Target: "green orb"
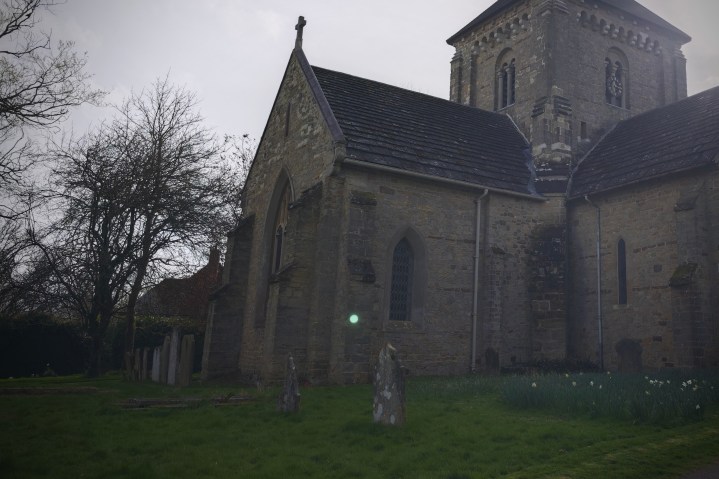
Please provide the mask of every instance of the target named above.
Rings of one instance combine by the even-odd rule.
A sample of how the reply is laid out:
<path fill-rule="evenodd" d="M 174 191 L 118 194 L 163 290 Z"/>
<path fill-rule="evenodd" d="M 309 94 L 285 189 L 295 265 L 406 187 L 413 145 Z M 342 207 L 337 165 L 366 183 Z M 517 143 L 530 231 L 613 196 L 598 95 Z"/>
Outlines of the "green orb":
<path fill-rule="evenodd" d="M 359 321 L 359 316 L 356 314 L 351 314 L 349 317 L 349 322 L 352 324 L 357 324 Z"/>

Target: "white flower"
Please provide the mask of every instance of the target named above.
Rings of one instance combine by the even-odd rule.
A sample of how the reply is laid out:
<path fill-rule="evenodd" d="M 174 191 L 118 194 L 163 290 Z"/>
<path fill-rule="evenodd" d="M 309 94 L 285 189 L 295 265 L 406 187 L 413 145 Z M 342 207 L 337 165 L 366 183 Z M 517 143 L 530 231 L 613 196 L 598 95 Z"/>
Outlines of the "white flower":
<path fill-rule="evenodd" d="M 650 395 L 650 392 L 647 390 L 645 390 L 645 394 L 648 395 Z"/>
<path fill-rule="evenodd" d="M 685 387 L 687 387 L 687 383 L 686 382 L 682 382 L 682 386 Z"/>
<path fill-rule="evenodd" d="M 692 384 L 692 380 L 690 379 L 691 380 L 687 380 L 687 384 L 690 385 Z"/>
<path fill-rule="evenodd" d="M 594 386 L 594 382 L 592 381 L 590 381 L 590 387 L 593 387 Z"/>
<path fill-rule="evenodd" d="M 700 409 L 700 405 L 698 404 L 697 404 L 695 409 L 698 410 Z"/>
<path fill-rule="evenodd" d="M 536 382 L 533 382 L 531 385 L 532 388 L 536 388 L 537 386 Z"/>
<path fill-rule="evenodd" d="M 666 380 L 667 385 L 668 384 L 672 384 L 670 382 L 670 380 Z"/>
<path fill-rule="evenodd" d="M 572 381 L 572 386 L 575 387 L 576 387 L 576 383 L 577 385 L 576 381 Z"/>
<path fill-rule="evenodd" d="M 602 389 L 602 385 L 600 383 L 599 387 L 600 391 Z"/>

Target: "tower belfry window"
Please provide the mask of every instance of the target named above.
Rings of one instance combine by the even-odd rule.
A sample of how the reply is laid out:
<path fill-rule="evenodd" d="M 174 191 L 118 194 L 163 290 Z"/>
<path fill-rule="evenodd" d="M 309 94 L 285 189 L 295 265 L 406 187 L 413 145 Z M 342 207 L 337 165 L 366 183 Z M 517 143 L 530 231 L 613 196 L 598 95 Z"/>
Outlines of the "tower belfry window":
<path fill-rule="evenodd" d="M 625 108 L 629 108 L 628 93 L 629 93 L 627 61 L 622 52 L 616 49 L 611 49 L 605 58 L 604 65 L 604 74 L 605 80 L 604 85 L 606 103 L 618 107 Z"/>
<path fill-rule="evenodd" d="M 497 109 L 505 108 L 515 103 L 516 81 L 516 74 L 515 59 L 513 58 L 508 62 L 502 63 L 497 73 Z"/>

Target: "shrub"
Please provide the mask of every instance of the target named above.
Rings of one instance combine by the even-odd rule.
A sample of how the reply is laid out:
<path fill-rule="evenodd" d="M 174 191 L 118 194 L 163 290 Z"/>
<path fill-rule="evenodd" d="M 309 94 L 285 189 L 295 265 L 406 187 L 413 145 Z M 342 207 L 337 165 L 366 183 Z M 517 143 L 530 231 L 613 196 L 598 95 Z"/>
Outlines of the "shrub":
<path fill-rule="evenodd" d="M 696 373 L 666 373 L 650 376 L 624 374 L 579 373 L 581 374 L 515 376 L 508 378 L 503 382 L 501 390 L 503 400 L 513 406 L 527 408 L 540 408 L 558 411 L 624 419 L 645 423 L 664 424 L 702 419 L 708 405 L 719 402 L 719 381 L 716 376 L 700 376 Z"/>
<path fill-rule="evenodd" d="M 75 374 L 85 371 L 87 363 L 89 342 L 76 323 L 54 319 L 47 315 L 36 313 L 29 314 L 11 318 L 0 318 L 0 377 L 15 377 L 41 375 L 50 370 L 59 375 Z"/>

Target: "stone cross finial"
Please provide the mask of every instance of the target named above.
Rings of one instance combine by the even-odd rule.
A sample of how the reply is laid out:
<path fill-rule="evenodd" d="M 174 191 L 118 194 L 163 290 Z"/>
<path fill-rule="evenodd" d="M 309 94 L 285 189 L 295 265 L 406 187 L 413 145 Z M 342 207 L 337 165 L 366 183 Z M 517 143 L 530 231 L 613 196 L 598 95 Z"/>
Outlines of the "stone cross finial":
<path fill-rule="evenodd" d="M 307 23 L 303 16 L 299 16 L 297 25 L 294 27 L 297 32 L 295 46 L 296 50 L 302 49 L 302 44 L 303 28 Z"/>

